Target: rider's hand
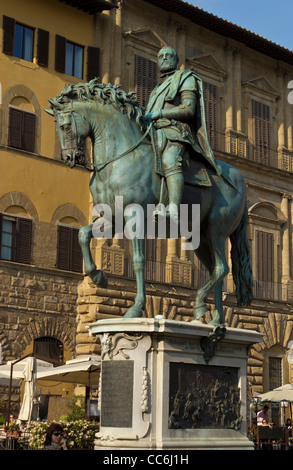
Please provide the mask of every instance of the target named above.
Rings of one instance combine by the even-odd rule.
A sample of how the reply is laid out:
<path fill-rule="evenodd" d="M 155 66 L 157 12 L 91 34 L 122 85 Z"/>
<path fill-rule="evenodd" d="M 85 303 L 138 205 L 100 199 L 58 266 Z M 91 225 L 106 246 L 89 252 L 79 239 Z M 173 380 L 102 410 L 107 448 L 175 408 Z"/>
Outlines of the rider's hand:
<path fill-rule="evenodd" d="M 148 125 L 153 121 L 157 120 L 160 116 L 160 111 L 155 111 L 150 113 L 149 113 L 143 116 L 142 115 L 142 119 L 146 125 Z"/>

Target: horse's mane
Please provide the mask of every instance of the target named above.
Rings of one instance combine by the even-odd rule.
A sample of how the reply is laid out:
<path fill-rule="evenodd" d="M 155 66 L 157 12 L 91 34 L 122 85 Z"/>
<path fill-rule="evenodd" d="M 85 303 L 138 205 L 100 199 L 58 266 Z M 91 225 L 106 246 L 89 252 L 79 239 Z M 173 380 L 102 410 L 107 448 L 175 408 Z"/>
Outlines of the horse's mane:
<path fill-rule="evenodd" d="M 60 103 L 67 103 L 71 101 L 77 100 L 81 101 L 86 100 L 90 100 L 97 101 L 103 104 L 111 104 L 114 108 L 118 110 L 123 114 L 127 114 L 128 118 L 135 121 L 139 127 L 143 126 L 139 119 L 143 114 L 143 107 L 132 97 L 136 94 L 133 92 L 128 93 L 123 90 L 120 85 L 105 84 L 99 83 L 97 77 L 88 83 L 82 83 L 66 85 L 59 95 L 55 99 Z"/>

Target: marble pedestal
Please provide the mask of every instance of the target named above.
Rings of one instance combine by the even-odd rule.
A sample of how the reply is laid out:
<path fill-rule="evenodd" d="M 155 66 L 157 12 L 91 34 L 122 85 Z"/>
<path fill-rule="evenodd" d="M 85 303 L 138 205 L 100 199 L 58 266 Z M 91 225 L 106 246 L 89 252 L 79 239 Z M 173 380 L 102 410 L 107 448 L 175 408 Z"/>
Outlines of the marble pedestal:
<path fill-rule="evenodd" d="M 203 353 L 202 345 L 213 332 L 213 327 L 199 322 L 186 322 L 167 320 L 160 316 L 152 319 L 119 319 L 101 320 L 89 326 L 89 334 L 100 339 L 101 347 L 100 411 L 100 429 L 95 442 L 95 448 L 104 450 L 127 449 L 165 449 L 172 450 L 227 449 L 236 450 L 253 449 L 253 444 L 247 439 L 247 368 L 248 348 L 253 344 L 261 341 L 261 335 L 253 331 L 227 328 L 224 338 L 215 345 L 212 357 Z M 210 352 L 208 347 L 204 353 Z"/>

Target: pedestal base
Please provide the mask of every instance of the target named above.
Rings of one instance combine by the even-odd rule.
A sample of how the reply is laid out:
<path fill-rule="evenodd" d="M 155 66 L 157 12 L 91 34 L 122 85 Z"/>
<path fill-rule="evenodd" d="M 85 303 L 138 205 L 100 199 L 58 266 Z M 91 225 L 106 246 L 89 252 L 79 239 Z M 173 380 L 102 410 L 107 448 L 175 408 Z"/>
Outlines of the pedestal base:
<path fill-rule="evenodd" d="M 183 322 L 167 320 L 160 316 L 153 319 L 124 319 L 102 320 L 89 326 L 90 335 L 99 337 L 101 344 L 100 421 L 100 431 L 95 442 L 95 448 L 104 450 L 125 449 L 147 450 L 151 449 L 186 450 L 212 449 L 253 450 L 253 443 L 247 439 L 247 368 L 248 346 L 261 341 L 261 335 L 253 331 L 227 328 L 225 336 L 216 344 L 210 356 L 204 354 L 203 345 L 214 330 L 212 326 L 205 325 L 200 322 Z"/>

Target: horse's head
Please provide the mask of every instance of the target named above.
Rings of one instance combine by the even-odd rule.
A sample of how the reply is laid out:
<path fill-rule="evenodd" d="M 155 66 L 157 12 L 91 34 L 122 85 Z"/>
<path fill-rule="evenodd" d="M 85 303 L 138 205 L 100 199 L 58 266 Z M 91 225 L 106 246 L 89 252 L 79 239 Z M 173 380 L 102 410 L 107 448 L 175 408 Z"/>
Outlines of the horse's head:
<path fill-rule="evenodd" d="M 68 102 L 63 103 L 54 98 L 49 100 L 51 110 L 44 110 L 55 117 L 56 126 L 61 145 L 61 154 L 64 161 L 71 169 L 77 164 L 85 165 L 86 159 L 84 152 L 85 140 L 90 132 L 90 125 L 88 121 L 79 111 L 76 103 Z"/>

